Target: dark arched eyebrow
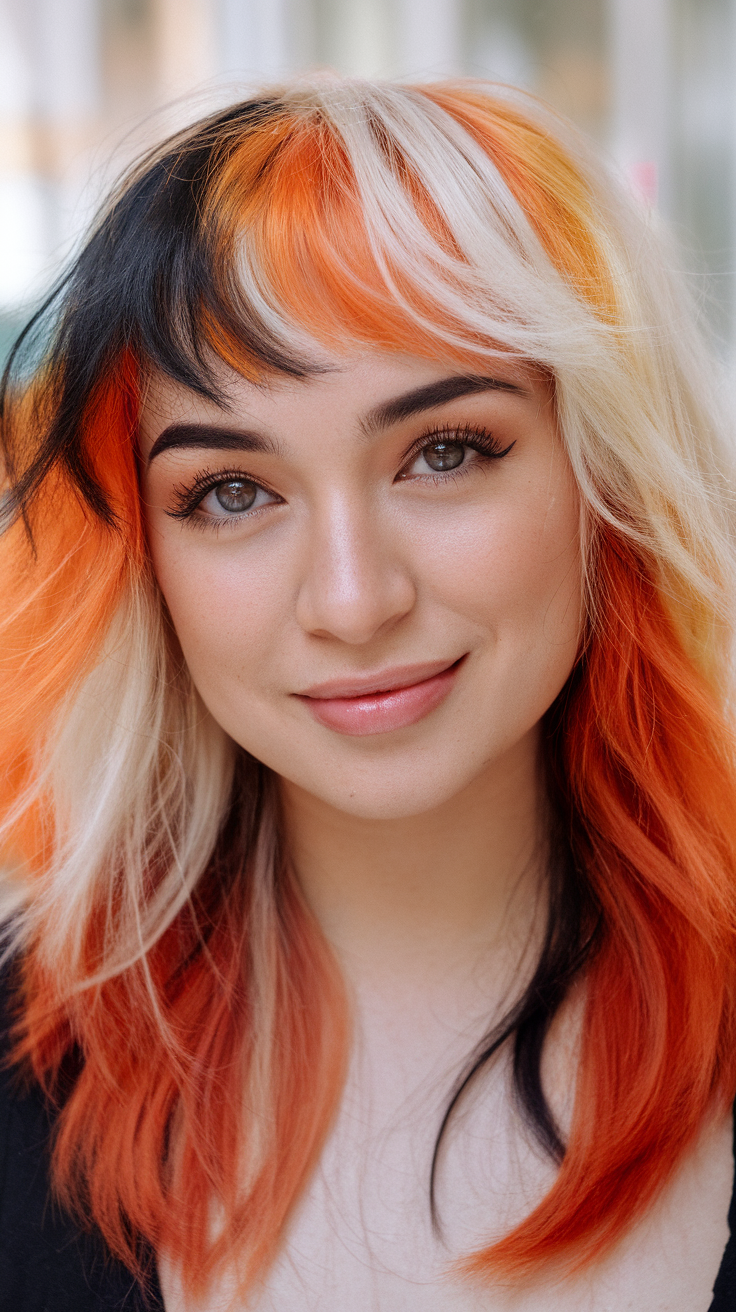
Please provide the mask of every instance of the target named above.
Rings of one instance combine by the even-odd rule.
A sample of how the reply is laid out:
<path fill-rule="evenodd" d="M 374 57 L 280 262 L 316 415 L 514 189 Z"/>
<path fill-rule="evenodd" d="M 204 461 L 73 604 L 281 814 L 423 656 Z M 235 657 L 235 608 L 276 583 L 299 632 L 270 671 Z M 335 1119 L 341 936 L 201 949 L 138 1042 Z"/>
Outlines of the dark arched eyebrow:
<path fill-rule="evenodd" d="M 255 451 L 272 455 L 278 453 L 275 443 L 264 435 L 244 430 L 209 424 L 178 423 L 170 425 L 162 431 L 153 444 L 148 459 L 149 463 L 157 456 L 166 450 L 196 448 L 210 450 Z"/>
<path fill-rule="evenodd" d="M 524 396 L 529 395 L 527 389 L 507 381 L 478 375 L 454 375 L 412 390 L 380 404 L 369 411 L 363 418 L 361 426 L 367 435 L 373 435 L 420 412 L 437 407 L 457 398 L 494 390 L 514 393 Z M 258 452 L 273 455 L 278 454 L 276 444 L 264 435 L 255 432 L 211 424 L 175 423 L 164 429 L 154 442 L 148 458 L 149 462 L 166 450 L 196 448 L 210 450 L 229 450 L 243 452 Z"/>
<path fill-rule="evenodd" d="M 497 390 L 529 396 L 528 390 L 516 384 L 503 380 L 480 375 L 454 375 L 412 390 L 373 408 L 363 419 L 362 425 L 367 434 L 373 434 L 425 410 L 437 407 L 459 397 Z"/>

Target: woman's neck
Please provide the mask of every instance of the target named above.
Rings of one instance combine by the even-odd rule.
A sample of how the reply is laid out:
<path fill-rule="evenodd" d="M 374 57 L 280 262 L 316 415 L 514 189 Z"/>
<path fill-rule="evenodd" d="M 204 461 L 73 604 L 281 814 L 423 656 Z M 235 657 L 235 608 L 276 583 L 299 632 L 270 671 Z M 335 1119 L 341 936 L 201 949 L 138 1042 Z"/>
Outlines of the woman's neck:
<path fill-rule="evenodd" d="M 285 780 L 281 785 L 283 815 L 292 862 L 305 898 L 351 976 L 414 983 L 421 988 L 455 974 L 473 972 L 481 961 L 491 964 L 499 984 L 537 935 L 545 910 L 544 788 L 539 763 L 539 737 L 534 730 L 459 794 L 431 811 L 398 819 L 367 818 L 342 812 Z"/>

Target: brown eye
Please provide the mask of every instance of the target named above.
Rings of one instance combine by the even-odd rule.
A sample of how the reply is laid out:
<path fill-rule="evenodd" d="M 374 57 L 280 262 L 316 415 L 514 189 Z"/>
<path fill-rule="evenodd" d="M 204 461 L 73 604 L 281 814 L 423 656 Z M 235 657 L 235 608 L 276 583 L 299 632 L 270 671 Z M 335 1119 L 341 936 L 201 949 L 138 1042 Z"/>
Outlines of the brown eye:
<path fill-rule="evenodd" d="M 444 471 L 453 469 L 462 464 L 465 456 L 465 448 L 463 444 L 455 442 L 438 442 L 424 448 L 421 454 L 429 467 L 435 471 Z"/>
<path fill-rule="evenodd" d="M 214 489 L 216 500 L 223 509 L 230 513 L 237 513 L 246 511 L 252 507 L 259 489 L 254 482 L 243 480 L 235 480 L 220 484 Z"/>

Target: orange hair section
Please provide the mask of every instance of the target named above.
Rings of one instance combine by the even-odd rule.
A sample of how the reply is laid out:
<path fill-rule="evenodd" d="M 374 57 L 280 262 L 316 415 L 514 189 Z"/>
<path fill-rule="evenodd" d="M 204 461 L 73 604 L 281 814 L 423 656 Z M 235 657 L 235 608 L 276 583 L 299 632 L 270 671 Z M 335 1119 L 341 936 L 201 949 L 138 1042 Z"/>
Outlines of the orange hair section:
<path fill-rule="evenodd" d="M 235 1258 L 244 1288 L 273 1260 L 287 1217 L 315 1165 L 343 1085 L 347 1036 L 342 984 L 327 946 L 292 884 L 286 877 L 279 895 L 279 929 L 269 1003 L 276 1042 L 271 1057 L 276 1069 L 261 1071 L 270 1094 L 266 1113 L 246 1105 L 255 1013 L 262 984 L 253 971 L 252 871 L 245 867 L 223 897 L 223 872 L 213 868 L 203 877 L 194 898 L 148 955 L 145 972 L 141 964 L 58 1007 L 54 983 L 31 965 L 25 979 L 24 1039 L 19 1049 L 53 1099 L 65 1077 L 73 1043 L 82 1057 L 72 1094 L 58 1118 L 52 1168 L 59 1198 L 83 1223 L 93 1218 L 114 1254 L 145 1279 L 148 1261 L 139 1240 L 176 1261 L 191 1292 L 203 1294 L 222 1260 Z"/>
<path fill-rule="evenodd" d="M 598 551 L 601 614 L 578 673 L 576 690 L 561 693 L 558 765 L 574 852 L 601 906 L 603 941 L 587 970 L 584 1032 L 569 1145 L 555 1184 L 537 1208 L 507 1237 L 463 1263 L 471 1274 L 529 1275 L 550 1257 L 561 1257 L 577 1269 L 605 1252 L 651 1204 L 715 1107 L 725 1110 L 736 1094 L 736 801 L 734 740 L 720 705 L 684 653 L 672 623 L 649 574 L 631 546 L 607 532 Z"/>
<path fill-rule="evenodd" d="M 126 356 L 115 371 L 98 386 L 82 422 L 87 463 L 108 497 L 122 531 L 114 532 L 90 514 L 62 474 L 55 470 L 46 479 L 35 502 L 31 521 L 20 519 L 5 533 L 0 560 L 0 594 L 3 598 L 3 615 L 0 621 L 0 670 L 4 693 L 0 731 L 0 814 L 7 816 L 31 779 L 34 768 L 33 749 L 63 699 L 93 663 L 124 589 L 137 577 L 145 562 L 139 496 L 132 441 L 137 415 L 137 381 L 133 360 Z M 10 837 L 10 858 L 41 868 L 52 819 L 37 812 L 29 814 Z M 10 421 L 16 430 L 43 419 L 33 413 L 33 397 L 20 400 Z"/>
<path fill-rule="evenodd" d="M 321 118 L 296 114 L 284 116 L 266 131 L 249 133 L 231 155 L 211 189 L 206 208 L 206 221 L 217 234 L 220 268 L 238 268 L 238 243 L 245 241 L 252 248 L 276 303 L 287 308 L 294 320 L 331 349 L 344 351 L 346 338 L 380 349 L 436 358 L 448 354 L 447 344 L 430 328 L 433 322 L 460 334 L 468 345 L 456 354 L 463 360 L 497 344 L 476 338 L 440 304 L 408 281 L 407 274 L 387 257 L 387 269 L 395 286 L 431 324 L 421 327 L 403 308 L 377 261 L 354 176 L 344 147 Z M 602 319 L 613 320 L 616 313 L 613 280 L 594 236 L 595 212 L 589 188 L 558 142 L 504 101 L 476 96 L 465 89 L 416 88 L 459 122 L 486 151 L 528 218 L 551 261 L 572 288 Z M 386 158 L 427 231 L 444 252 L 459 257 L 445 218 L 393 143 L 385 146 Z M 211 324 L 211 345 L 232 367 L 249 372 L 240 341 L 229 341 L 220 327 Z"/>
<path fill-rule="evenodd" d="M 569 284 L 603 319 L 615 322 L 617 315 L 615 289 L 609 268 L 595 235 L 597 220 L 590 189 L 571 159 L 553 136 L 528 119 L 510 104 L 500 100 L 492 101 L 465 87 L 430 87 L 423 90 L 426 95 L 465 127 L 491 157 L 514 197 L 520 204 L 553 265 Z"/>
<path fill-rule="evenodd" d="M 372 250 L 354 178 L 345 150 L 324 122 L 285 118 L 278 131 L 248 136 L 230 158 L 209 198 L 208 210 L 223 242 L 219 262 L 226 268 L 237 261 L 237 243 L 244 238 L 254 250 L 277 303 L 286 307 L 296 322 L 333 349 L 344 350 L 346 328 L 351 338 L 385 350 L 411 350 L 416 354 L 437 355 L 437 338 L 416 328 L 389 290 Z M 237 368 L 243 369 L 242 348 L 235 342 L 224 357 Z M 222 338 L 218 335 L 212 343 L 224 355 Z M 436 315 L 437 306 L 423 308 Z"/>

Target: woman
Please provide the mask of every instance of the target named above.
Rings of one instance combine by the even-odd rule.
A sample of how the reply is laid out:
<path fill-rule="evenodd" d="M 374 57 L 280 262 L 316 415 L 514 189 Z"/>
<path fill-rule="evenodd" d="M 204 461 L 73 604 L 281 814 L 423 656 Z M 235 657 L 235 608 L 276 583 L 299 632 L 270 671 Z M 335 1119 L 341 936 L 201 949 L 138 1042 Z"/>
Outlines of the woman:
<path fill-rule="evenodd" d="M 468 83 L 419 87 L 307 80 L 234 107 L 165 142 L 126 179 L 40 323 L 51 327 L 7 386 L 3 650 L 3 825 L 7 975 L 6 1284 L 16 1307 L 105 1307 L 142 1297 L 167 1308 L 700 1309 L 730 1306 L 736 1296 L 726 1247 L 732 1170 L 730 1107 L 736 1091 L 734 928 L 736 830 L 730 660 L 733 570 L 730 473 L 717 378 L 651 227 L 564 127 L 518 95 Z"/>

